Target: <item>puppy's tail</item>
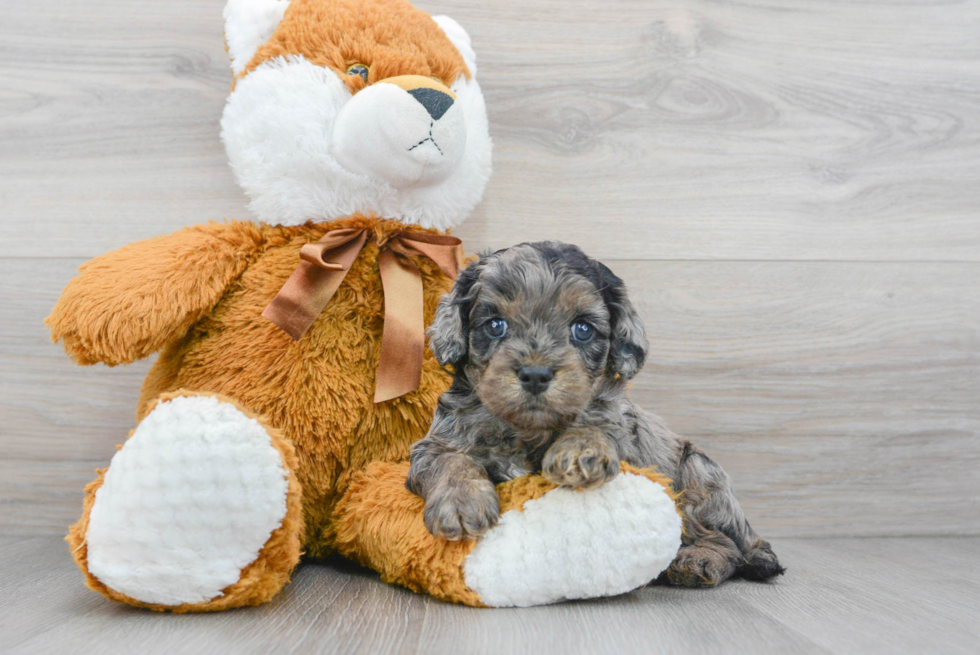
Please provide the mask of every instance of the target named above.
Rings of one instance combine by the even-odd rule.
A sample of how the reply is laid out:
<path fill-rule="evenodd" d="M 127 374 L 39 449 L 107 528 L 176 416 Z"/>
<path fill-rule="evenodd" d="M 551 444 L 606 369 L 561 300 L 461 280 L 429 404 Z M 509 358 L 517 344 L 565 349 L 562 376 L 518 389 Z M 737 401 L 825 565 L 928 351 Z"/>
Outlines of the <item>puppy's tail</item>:
<path fill-rule="evenodd" d="M 745 579 L 763 582 L 784 574 L 786 570 L 779 562 L 769 543 L 760 539 L 752 548 L 743 553 L 743 562 L 737 567 L 736 574 Z"/>

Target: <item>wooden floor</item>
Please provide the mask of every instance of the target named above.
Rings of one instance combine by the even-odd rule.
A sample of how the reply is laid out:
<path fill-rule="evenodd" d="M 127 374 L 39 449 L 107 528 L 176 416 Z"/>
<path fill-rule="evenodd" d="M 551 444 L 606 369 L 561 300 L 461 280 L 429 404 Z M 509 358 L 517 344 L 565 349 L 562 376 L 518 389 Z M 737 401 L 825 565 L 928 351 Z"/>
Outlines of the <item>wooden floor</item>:
<path fill-rule="evenodd" d="M 66 544 L 53 538 L 4 538 L 0 540 L 0 651 L 7 653 L 138 653 L 142 655 L 185 653 L 417 653 L 423 655 L 443 653 L 489 654 L 530 653 L 590 654 L 673 653 L 689 655 L 844 653 L 976 654 L 980 643 L 980 538 L 783 539 L 774 544 L 790 571 L 776 583 L 731 582 L 711 591 L 650 587 L 621 597 L 525 609 L 475 609 L 442 603 L 380 582 L 372 573 L 344 564 L 305 564 L 282 594 L 269 605 L 210 615 L 163 615 L 117 605 L 87 590 L 67 554 Z"/>

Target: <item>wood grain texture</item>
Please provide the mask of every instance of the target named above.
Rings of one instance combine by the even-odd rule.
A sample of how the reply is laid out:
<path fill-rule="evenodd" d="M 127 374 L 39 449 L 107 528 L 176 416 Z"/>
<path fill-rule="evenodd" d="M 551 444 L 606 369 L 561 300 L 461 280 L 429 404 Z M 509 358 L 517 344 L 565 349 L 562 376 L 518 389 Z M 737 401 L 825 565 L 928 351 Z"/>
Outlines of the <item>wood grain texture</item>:
<path fill-rule="evenodd" d="M 779 536 L 980 534 L 980 453 L 976 439 L 980 426 L 980 284 L 980 264 L 912 264 L 771 262 L 625 262 L 612 263 L 628 284 L 651 333 L 651 357 L 631 390 L 639 404 L 662 415 L 671 427 L 699 443 L 730 472 L 752 522 L 762 534 Z M 59 534 L 76 518 L 84 484 L 107 462 L 133 426 L 136 399 L 147 361 L 127 367 L 75 367 L 49 338 L 41 322 L 82 259 L 0 259 L 0 296 L 7 299 L 0 331 L 0 408 L 4 418 L 0 443 L 0 525 L 6 531 L 24 535 Z"/>
<path fill-rule="evenodd" d="M 182 652 L 287 653 L 311 652 L 348 653 L 606 653 L 680 652 L 693 654 L 844 653 L 974 653 L 979 635 L 975 619 L 980 597 L 980 541 L 976 538 L 779 540 L 774 545 L 791 569 L 772 585 L 733 581 L 711 591 L 650 587 L 614 598 L 524 609 L 487 610 L 450 605 L 386 585 L 369 572 L 339 563 L 303 565 L 283 592 L 270 605 L 210 615 L 164 615 L 116 605 L 85 589 L 61 542 L 50 537 L 24 540 L 0 539 L 0 643 L 8 653 L 74 653 L 137 652 L 147 654 Z"/>
<path fill-rule="evenodd" d="M 506 245 L 516 239 L 562 238 L 590 244 L 604 258 L 980 261 L 980 65 L 980 4 L 968 1 L 935 3 L 929 0 L 738 2 L 617 0 L 600 3 L 539 0 L 530 12 L 521 0 L 482 2 L 420 2 L 424 9 L 451 14 L 471 31 L 496 143 L 495 173 L 482 208 L 459 232 L 473 248 Z M 204 220 L 248 216 L 218 140 L 218 122 L 230 80 L 219 21 L 223 0 L 174 0 L 135 4 L 114 0 L 67 5 L 59 0 L 7 5 L 0 31 L 4 57 L 0 70 L 0 190 L 6 219 L 0 224 L 0 256 L 92 256 L 122 244 Z"/>

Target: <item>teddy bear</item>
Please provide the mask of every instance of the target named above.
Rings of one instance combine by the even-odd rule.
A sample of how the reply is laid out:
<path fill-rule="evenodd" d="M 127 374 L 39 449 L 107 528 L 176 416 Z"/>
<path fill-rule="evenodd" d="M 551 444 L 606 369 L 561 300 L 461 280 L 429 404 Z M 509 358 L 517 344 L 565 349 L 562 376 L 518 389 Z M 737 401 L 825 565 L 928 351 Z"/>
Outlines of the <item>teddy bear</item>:
<path fill-rule="evenodd" d="M 301 558 L 342 554 L 379 571 L 383 579 L 445 600 L 479 606 L 529 605 L 621 593 L 647 583 L 668 565 L 679 545 L 680 525 L 669 482 L 653 471 L 629 469 L 597 491 L 556 488 L 539 476 L 527 476 L 499 485 L 502 515 L 498 526 L 477 541 L 446 541 L 429 535 L 422 522 L 423 501 L 405 489 L 409 446 L 426 435 L 438 398 L 450 385 L 450 376 L 435 360 L 421 335 L 461 263 L 459 241 L 447 235 L 480 201 L 491 170 L 491 139 L 471 41 L 464 28 L 446 16 L 431 16 L 403 0 L 229 0 L 224 12 L 226 43 L 234 79 L 220 127 L 231 166 L 258 220 L 202 224 L 120 248 L 84 264 L 46 320 L 53 337 L 78 364 L 120 365 L 160 353 L 142 386 L 134 430 L 85 492 L 82 515 L 66 538 L 89 587 L 116 601 L 159 611 L 210 611 L 267 602 L 286 584 Z"/>

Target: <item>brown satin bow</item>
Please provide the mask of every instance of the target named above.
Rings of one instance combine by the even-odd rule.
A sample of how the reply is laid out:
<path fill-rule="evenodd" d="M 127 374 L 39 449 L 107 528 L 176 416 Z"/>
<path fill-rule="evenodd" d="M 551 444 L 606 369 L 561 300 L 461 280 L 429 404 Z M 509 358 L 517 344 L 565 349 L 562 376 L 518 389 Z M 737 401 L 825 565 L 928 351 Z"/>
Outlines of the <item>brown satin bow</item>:
<path fill-rule="evenodd" d="M 455 279 L 462 264 L 461 241 L 454 237 L 417 232 L 404 231 L 391 234 L 384 242 L 378 242 L 380 251 L 378 260 L 383 289 L 385 314 L 374 401 L 378 403 L 395 398 L 415 390 L 420 384 L 424 350 L 424 320 L 422 279 L 414 259 L 420 256 L 428 257 L 450 278 Z M 262 314 L 297 341 L 303 336 L 336 293 L 354 261 L 373 234 L 369 229 L 350 228 L 328 231 L 318 242 L 304 245 L 300 252 L 301 262 Z"/>

